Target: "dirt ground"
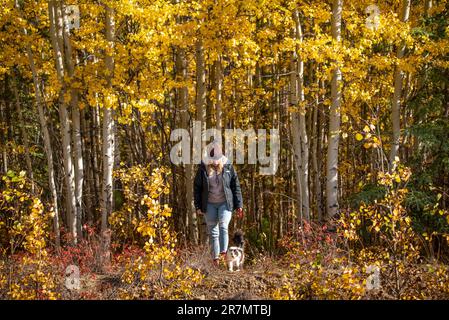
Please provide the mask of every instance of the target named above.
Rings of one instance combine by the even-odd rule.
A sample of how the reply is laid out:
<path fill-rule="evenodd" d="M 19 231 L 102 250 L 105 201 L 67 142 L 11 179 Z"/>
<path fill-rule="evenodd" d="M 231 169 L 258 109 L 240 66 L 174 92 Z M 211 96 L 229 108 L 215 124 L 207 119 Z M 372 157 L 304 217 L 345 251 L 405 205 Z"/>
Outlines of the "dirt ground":
<path fill-rule="evenodd" d="M 227 270 L 224 261 L 218 266 L 214 266 L 207 249 L 201 248 L 197 248 L 194 250 L 187 250 L 182 252 L 181 259 L 184 263 L 184 267 L 190 267 L 198 270 L 203 274 L 204 278 L 200 285 L 194 288 L 190 299 L 199 300 L 258 300 L 271 299 L 272 290 L 276 286 L 283 280 L 283 275 L 288 271 L 288 267 L 283 266 L 276 260 L 265 257 L 257 259 L 253 258 L 251 259 L 247 258 L 243 270 L 231 272 Z M 65 292 L 64 299 L 119 299 L 119 291 L 124 289 L 120 273 L 112 273 L 110 274 L 96 274 L 81 278 L 81 290 L 77 292 Z"/>
<path fill-rule="evenodd" d="M 212 269 L 206 274 L 202 284 L 194 290 L 194 295 L 195 299 L 202 299 L 211 300 L 219 299 L 242 300 L 271 299 L 271 292 L 275 285 L 282 281 L 282 272 L 277 268 L 267 268 L 269 266 L 257 264 L 259 265 L 247 266 L 244 270 L 231 272 L 227 271 L 224 265 L 218 268 Z"/>

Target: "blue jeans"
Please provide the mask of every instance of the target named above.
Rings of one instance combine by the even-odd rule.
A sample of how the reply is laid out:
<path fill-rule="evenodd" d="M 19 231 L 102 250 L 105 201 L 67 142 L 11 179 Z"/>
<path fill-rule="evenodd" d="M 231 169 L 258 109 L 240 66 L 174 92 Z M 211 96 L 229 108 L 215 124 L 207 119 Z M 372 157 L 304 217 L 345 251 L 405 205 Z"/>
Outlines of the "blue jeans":
<path fill-rule="evenodd" d="M 218 259 L 221 252 L 227 252 L 229 238 L 228 233 L 228 226 L 232 216 L 232 213 L 229 209 L 226 202 L 221 203 L 208 203 L 207 205 L 206 220 L 211 248 L 214 259 Z"/>

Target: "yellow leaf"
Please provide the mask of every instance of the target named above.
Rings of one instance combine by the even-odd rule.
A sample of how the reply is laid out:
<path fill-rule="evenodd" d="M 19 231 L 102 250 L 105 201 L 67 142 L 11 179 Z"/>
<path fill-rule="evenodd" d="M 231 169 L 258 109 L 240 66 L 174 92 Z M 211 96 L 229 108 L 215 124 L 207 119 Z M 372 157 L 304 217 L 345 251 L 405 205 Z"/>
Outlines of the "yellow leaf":
<path fill-rule="evenodd" d="M 355 137 L 357 141 L 361 141 L 363 139 L 363 135 L 359 133 L 358 132 L 355 136 Z"/>

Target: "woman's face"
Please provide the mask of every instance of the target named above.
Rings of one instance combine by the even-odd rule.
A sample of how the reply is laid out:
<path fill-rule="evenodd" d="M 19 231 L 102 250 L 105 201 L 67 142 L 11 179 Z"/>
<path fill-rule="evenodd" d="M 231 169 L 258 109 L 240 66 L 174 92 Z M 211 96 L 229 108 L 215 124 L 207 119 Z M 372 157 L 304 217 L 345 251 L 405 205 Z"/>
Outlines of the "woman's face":
<path fill-rule="evenodd" d="M 219 165 L 219 160 L 213 159 L 215 160 L 211 160 L 211 165 L 215 168 L 217 168 Z"/>

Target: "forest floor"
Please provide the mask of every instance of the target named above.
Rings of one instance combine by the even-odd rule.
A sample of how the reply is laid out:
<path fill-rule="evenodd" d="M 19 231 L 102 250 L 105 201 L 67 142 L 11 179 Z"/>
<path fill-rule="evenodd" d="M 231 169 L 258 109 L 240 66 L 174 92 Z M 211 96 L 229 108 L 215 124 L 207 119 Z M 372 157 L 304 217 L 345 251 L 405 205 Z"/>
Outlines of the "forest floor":
<path fill-rule="evenodd" d="M 187 266 L 200 270 L 204 276 L 202 283 L 193 289 L 193 298 L 203 300 L 220 300 L 224 299 L 229 300 L 255 300 L 272 299 L 271 294 L 274 288 L 278 287 L 284 276 L 289 273 L 289 268 L 283 263 L 278 260 L 267 255 L 256 255 L 252 252 L 246 252 L 245 262 L 242 270 L 232 272 L 228 271 L 224 261 L 218 266 L 213 266 L 208 248 L 199 247 L 194 250 L 186 251 L 182 257 Z"/>
<path fill-rule="evenodd" d="M 268 263 L 248 266 L 243 270 L 235 272 L 229 272 L 223 265 L 205 274 L 205 277 L 201 285 L 194 289 L 194 297 L 197 299 L 204 299 L 208 300 L 212 299 L 241 300 L 270 299 L 272 290 L 282 281 L 283 276 L 286 272 L 282 272 L 279 266 L 274 267 Z"/>
<path fill-rule="evenodd" d="M 321 266 L 319 272 L 312 266 L 317 262 L 314 252 L 304 255 L 296 255 L 277 253 L 278 255 L 262 254 L 248 249 L 243 270 L 231 272 L 227 270 L 224 260 L 218 267 L 213 265 L 209 250 L 203 246 L 192 248 L 184 248 L 177 251 L 175 262 L 170 265 L 166 264 L 167 269 L 166 277 L 161 276 L 160 265 L 151 264 L 149 269 L 138 262 L 149 257 L 139 248 L 121 250 L 114 254 L 109 268 L 98 267 L 96 255 L 87 255 L 89 247 L 85 246 L 83 251 L 76 247 L 67 249 L 74 251 L 80 255 L 74 256 L 64 252 L 57 256 L 50 255 L 41 272 L 51 275 L 48 279 L 52 289 L 58 299 L 69 300 L 168 299 L 217 300 L 260 300 L 290 297 L 292 292 L 300 299 L 403 299 L 449 299 L 449 270 L 446 264 L 431 261 L 408 265 L 401 271 L 399 283 L 397 272 L 388 264 L 382 269 L 381 288 L 373 290 L 364 290 L 364 283 L 369 274 L 363 271 L 363 266 L 350 265 L 342 260 L 334 252 L 330 263 L 323 258 L 319 260 Z M 8 283 L 15 284 L 12 288 L 21 287 L 34 291 L 29 282 L 35 275 L 35 264 L 21 264 L 27 257 L 18 254 L 15 258 L 4 261 L 4 270 L 10 270 Z M 66 267 L 78 261 L 80 288 L 70 290 L 70 280 L 74 274 L 68 274 Z M 12 298 L 7 286 L 0 289 L 0 300 Z M 192 273 L 177 272 L 188 268 L 197 271 Z M 305 267 L 299 269 L 291 266 L 292 260 L 296 266 L 300 265 Z M 198 272 L 202 277 L 197 277 Z"/>
<path fill-rule="evenodd" d="M 186 251 L 182 253 L 182 259 L 185 267 L 190 267 L 199 270 L 204 277 L 201 283 L 193 288 L 190 299 L 199 300 L 257 300 L 272 299 L 272 293 L 274 288 L 278 287 L 282 280 L 289 271 L 289 268 L 278 261 L 266 256 L 261 257 L 247 261 L 243 269 L 239 271 L 230 272 L 227 269 L 223 260 L 219 267 L 213 265 L 209 255 L 208 251 L 203 248 L 199 248 L 194 251 Z M 75 293 L 66 291 L 64 295 L 64 299 L 120 299 L 119 291 L 126 290 L 126 286 L 122 281 L 122 272 L 115 272 L 99 274 L 92 274 L 85 276 L 81 276 L 81 290 Z"/>

